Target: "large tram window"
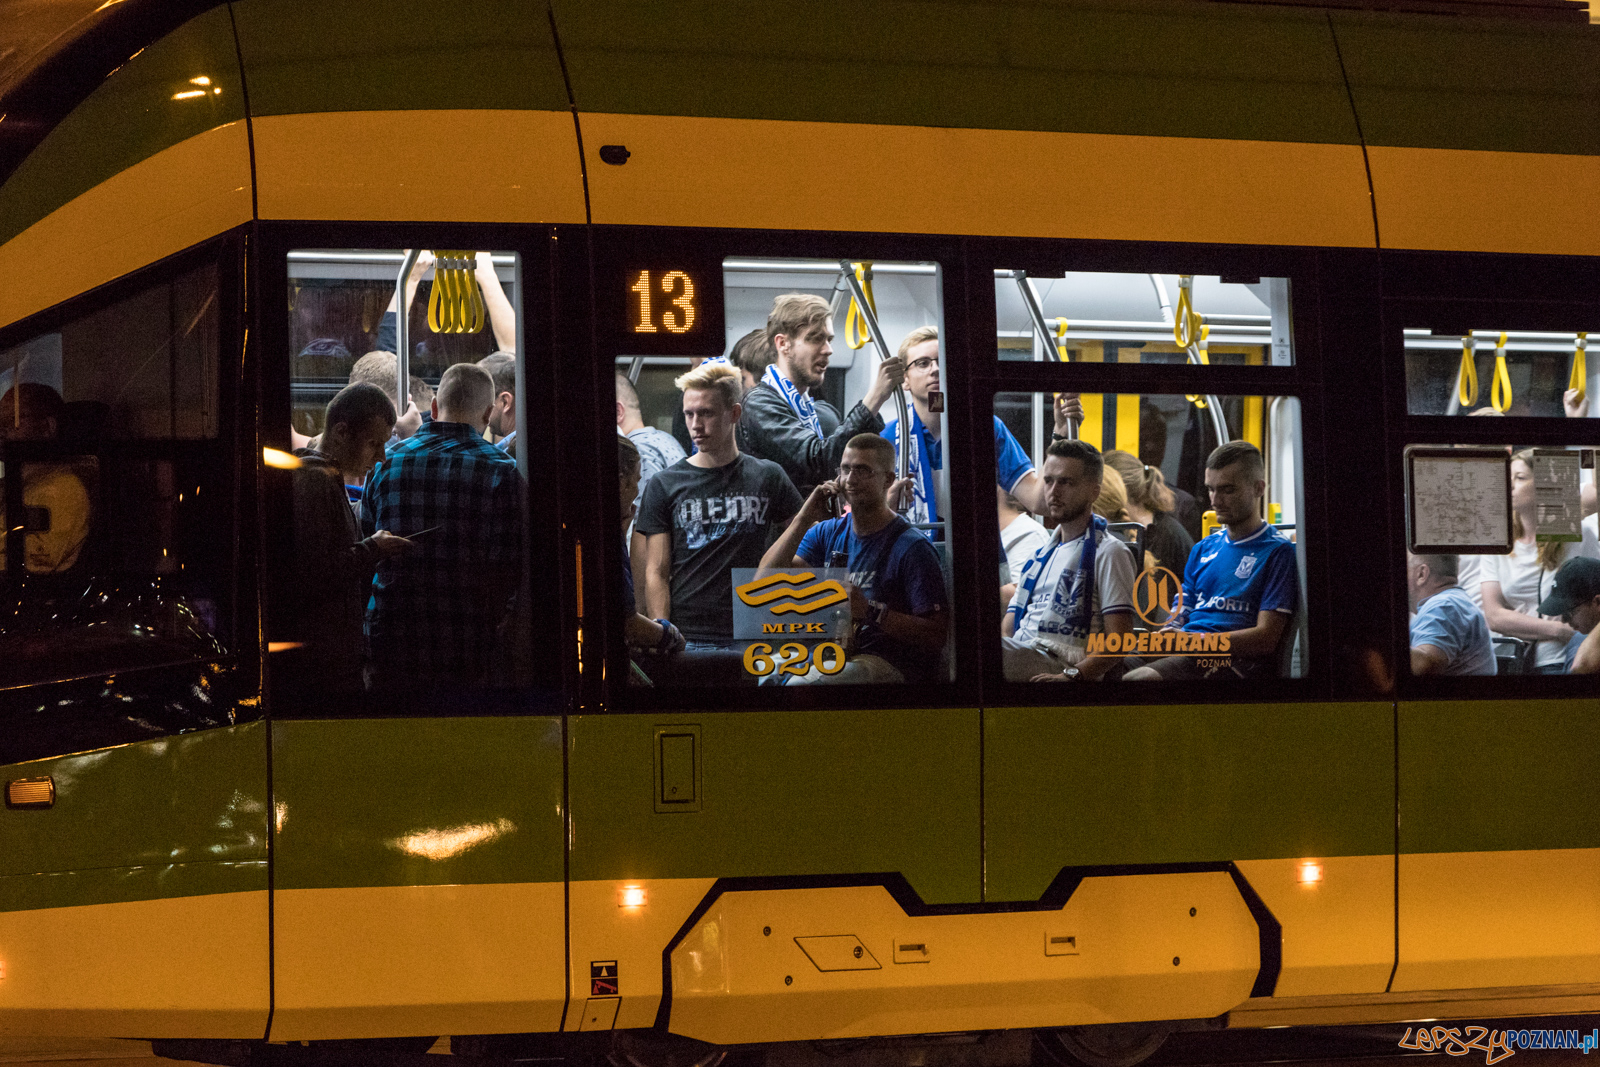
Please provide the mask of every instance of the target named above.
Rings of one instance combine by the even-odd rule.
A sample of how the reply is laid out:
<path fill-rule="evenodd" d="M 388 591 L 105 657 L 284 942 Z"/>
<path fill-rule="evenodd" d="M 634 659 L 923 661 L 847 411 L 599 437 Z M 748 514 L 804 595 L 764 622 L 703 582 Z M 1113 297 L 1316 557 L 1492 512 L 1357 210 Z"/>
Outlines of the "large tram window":
<path fill-rule="evenodd" d="M 934 683 L 950 679 L 948 481 L 946 476 L 939 269 L 934 263 L 880 262 L 863 265 L 854 280 L 834 261 L 739 258 L 722 264 L 727 355 L 711 359 L 614 353 L 622 523 L 624 639 L 633 683 L 660 686 Z M 856 301 L 857 290 L 874 310 L 881 346 Z"/>
<path fill-rule="evenodd" d="M 0 687 L 199 663 L 215 663 L 229 651 L 235 635 L 233 463 L 227 448 L 205 440 L 219 434 L 220 272 L 207 264 L 67 322 L 0 353 L 0 582 L 8 593 L 8 610 L 0 619 Z M 226 714 L 220 694 L 197 689 L 191 670 L 177 699 L 148 702 L 139 682 L 128 682 L 124 712 L 65 743 L 86 746 L 207 724 Z M 64 729 L 56 719 L 42 727 L 31 721 L 6 727 L 19 737 Z"/>
<path fill-rule="evenodd" d="M 1032 276 L 1021 270 L 995 270 L 995 286 L 999 358 L 1013 360 L 1065 360 L 1079 362 L 1290 366 L 1293 362 L 1289 279 L 1067 271 L 1063 277 Z M 1042 328 L 1050 337 L 1048 346 L 1039 334 Z"/>
<path fill-rule="evenodd" d="M 1295 398 L 1241 396 L 1004 394 L 995 396 L 995 414 L 1012 449 L 1021 447 L 1032 472 L 1008 491 L 1002 481 L 997 490 L 997 523 L 1003 549 L 1000 586 L 1002 665 L 1009 681 L 1237 680 L 1304 676 L 1306 669 L 1305 561 L 1299 518 L 1304 513 L 1299 404 Z M 1076 439 L 1058 429 L 1058 416 L 1076 402 L 1083 409 Z"/>
<path fill-rule="evenodd" d="M 1510 446 L 1411 447 L 1406 453 L 1406 580 L 1411 671 L 1417 675 L 1600 674 L 1600 636 L 1596 636 L 1600 619 L 1600 538 L 1597 533 L 1593 450 L 1570 448 Z"/>
<path fill-rule="evenodd" d="M 275 461 L 289 470 L 293 533 L 276 544 L 270 606 L 274 694 L 293 703 L 370 690 L 390 694 L 522 685 L 531 675 L 530 589 L 526 555 L 526 451 L 517 433 L 522 405 L 516 310 L 520 303 L 518 258 L 514 253 L 478 250 L 308 249 L 288 253 L 288 327 L 292 453 Z M 406 327 L 406 386 L 399 387 L 402 316 Z M 396 290 L 401 270 L 407 271 L 403 298 Z"/>
<path fill-rule="evenodd" d="M 1555 418 L 1600 415 L 1588 397 L 1600 381 L 1600 362 L 1592 372 L 1587 365 L 1587 333 L 1477 330 L 1464 334 L 1409 328 L 1403 332 L 1408 412 L 1417 415 L 1499 415 Z"/>

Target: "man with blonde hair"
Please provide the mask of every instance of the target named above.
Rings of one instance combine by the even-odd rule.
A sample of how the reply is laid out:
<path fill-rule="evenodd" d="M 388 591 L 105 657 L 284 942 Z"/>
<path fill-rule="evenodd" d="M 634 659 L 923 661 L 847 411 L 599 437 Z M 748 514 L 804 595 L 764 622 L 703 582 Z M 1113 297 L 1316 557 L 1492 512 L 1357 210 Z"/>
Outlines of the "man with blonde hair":
<path fill-rule="evenodd" d="M 832 353 L 833 329 L 828 302 L 813 294 L 793 293 L 777 297 L 768 319 L 766 337 L 776 357 L 743 400 L 747 413 L 740 430 L 745 451 L 777 463 L 803 493 L 834 476 L 848 441 L 859 433 L 882 431 L 883 422 L 876 412 L 900 385 L 905 373 L 899 357 L 881 361 L 866 396 L 841 419 L 832 407 L 811 396 L 821 384 Z"/>
<path fill-rule="evenodd" d="M 382 528 L 413 540 L 412 550 L 378 564 L 366 617 L 375 686 L 483 685 L 496 678 L 509 650 L 501 647 L 502 626 L 520 581 L 525 485 L 514 460 L 483 439 L 495 405 L 494 382 L 489 373 L 472 363 L 457 363 L 446 370 L 430 406 L 432 418 L 413 435 L 393 448 L 366 485 L 361 516 L 367 536 Z"/>
<path fill-rule="evenodd" d="M 742 414 L 740 373 L 726 362 L 702 365 L 676 379 L 675 384 L 683 393 L 683 412 L 696 453 L 656 474 L 645 489 L 634 529 L 645 538 L 645 612 L 650 618 L 670 620 L 683 634 L 691 649 L 724 648 L 732 645 L 732 569 L 758 566 L 768 545 L 802 506 L 799 495 L 779 465 L 739 451 L 736 434 Z"/>

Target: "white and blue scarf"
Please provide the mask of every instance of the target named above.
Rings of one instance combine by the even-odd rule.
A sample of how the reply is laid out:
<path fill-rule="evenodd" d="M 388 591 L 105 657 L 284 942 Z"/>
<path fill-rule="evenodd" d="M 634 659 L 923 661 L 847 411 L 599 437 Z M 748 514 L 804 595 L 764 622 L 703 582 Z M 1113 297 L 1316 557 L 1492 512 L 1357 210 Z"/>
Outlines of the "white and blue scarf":
<path fill-rule="evenodd" d="M 814 402 L 807 394 L 799 390 L 789 378 L 782 374 L 775 363 L 768 366 L 763 376 L 763 380 L 782 397 L 797 417 L 809 426 L 819 440 L 824 436 Z"/>
<path fill-rule="evenodd" d="M 1108 531 L 1108 523 L 1102 516 L 1091 514 L 1079 563 L 1072 575 L 1064 595 L 1057 589 L 1037 629 L 1038 634 L 1060 636 L 1076 643 L 1086 642 L 1092 624 L 1094 572 L 1098 544 Z M 1013 633 L 1019 631 L 1038 582 L 1047 568 L 1056 550 L 1063 545 L 1058 528 L 1048 545 L 1037 553 L 1024 567 L 1016 601 L 1007 610 L 1013 617 Z"/>

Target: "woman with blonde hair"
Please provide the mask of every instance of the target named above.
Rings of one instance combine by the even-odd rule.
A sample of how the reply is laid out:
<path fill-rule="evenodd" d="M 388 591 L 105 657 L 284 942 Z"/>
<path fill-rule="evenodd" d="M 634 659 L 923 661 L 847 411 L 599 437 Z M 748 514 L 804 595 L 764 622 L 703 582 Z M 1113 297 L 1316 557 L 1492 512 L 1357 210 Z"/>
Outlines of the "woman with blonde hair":
<path fill-rule="evenodd" d="M 1175 499 L 1159 468 L 1145 464 L 1136 456 L 1124 450 L 1113 450 L 1105 453 L 1105 464 L 1120 475 L 1127 490 L 1128 502 L 1126 508 L 1130 520 L 1145 525 L 1144 539 L 1147 559 L 1153 556 L 1157 565 L 1163 566 L 1181 576 L 1195 541 L 1173 515 Z"/>
<path fill-rule="evenodd" d="M 1511 465 L 1512 501 L 1514 545 L 1510 555 L 1480 557 L 1480 577 L 1484 613 L 1491 630 L 1499 634 L 1520 638 L 1535 645 L 1528 671 L 1543 674 L 1563 673 L 1565 664 L 1565 648 L 1576 632 L 1562 620 L 1539 617 L 1536 607 L 1551 590 L 1556 572 L 1566 559 L 1577 557 L 1600 558 L 1600 543 L 1587 525 L 1582 527 L 1582 542 L 1536 541 L 1537 508 L 1532 449 L 1515 452 Z"/>
<path fill-rule="evenodd" d="M 1127 510 L 1128 496 L 1124 481 L 1115 469 L 1108 464 L 1102 474 L 1102 486 L 1100 494 L 1092 505 L 1092 511 L 1111 523 L 1130 522 Z"/>

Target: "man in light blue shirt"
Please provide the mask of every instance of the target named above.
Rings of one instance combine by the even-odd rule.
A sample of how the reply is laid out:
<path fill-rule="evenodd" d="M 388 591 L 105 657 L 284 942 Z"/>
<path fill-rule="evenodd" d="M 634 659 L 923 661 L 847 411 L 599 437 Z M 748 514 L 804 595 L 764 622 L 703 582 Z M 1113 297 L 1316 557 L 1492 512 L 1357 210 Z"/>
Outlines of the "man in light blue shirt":
<path fill-rule="evenodd" d="M 1458 583 L 1459 557 L 1453 554 L 1407 554 L 1407 587 L 1411 604 L 1416 613 L 1410 624 L 1410 661 L 1413 675 L 1444 675 L 1449 676 L 1496 675 L 1497 664 L 1487 623 L 1482 612 Z"/>

